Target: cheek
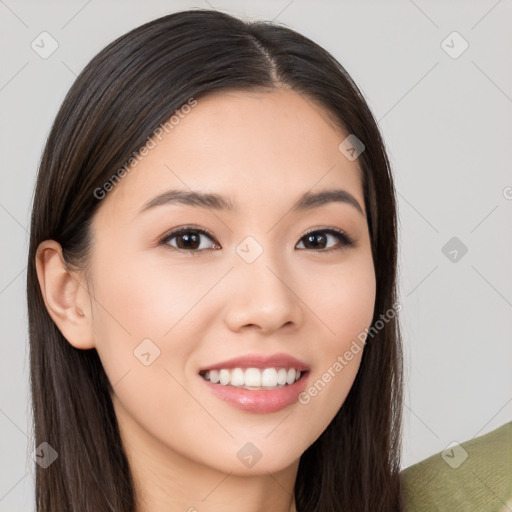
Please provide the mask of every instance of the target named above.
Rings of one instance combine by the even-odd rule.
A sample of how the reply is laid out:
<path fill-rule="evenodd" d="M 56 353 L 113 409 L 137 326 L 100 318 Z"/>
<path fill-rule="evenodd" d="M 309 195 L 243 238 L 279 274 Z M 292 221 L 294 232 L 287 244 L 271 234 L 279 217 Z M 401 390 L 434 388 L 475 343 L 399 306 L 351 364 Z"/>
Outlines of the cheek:
<path fill-rule="evenodd" d="M 199 407 L 182 386 L 189 377 L 188 369 L 203 337 L 216 318 L 217 310 L 216 302 L 207 296 L 209 291 L 226 271 L 224 267 L 217 267 L 209 273 L 198 274 L 197 265 L 172 265 L 167 258 L 149 258 L 143 254 L 132 254 L 128 252 L 116 258 L 109 257 L 109 253 L 114 251 L 113 246 L 107 249 L 105 245 L 96 253 L 92 272 L 94 276 L 94 335 L 101 362 L 118 398 L 134 417 L 145 416 L 144 422 L 158 430 L 160 421 L 163 432 L 167 428 L 169 419 L 162 411 L 174 411 L 179 418 L 193 418 L 200 414 Z"/>
<path fill-rule="evenodd" d="M 186 315 L 187 305 L 195 303 L 194 297 L 200 291 L 192 287 L 183 285 L 187 278 L 178 272 L 169 272 L 143 261 L 135 255 L 123 251 L 122 255 L 111 246 L 104 244 L 95 255 L 93 270 L 94 279 L 93 326 L 97 349 L 108 377 L 113 384 L 130 371 L 134 377 L 136 372 L 147 370 L 142 379 L 151 379 L 154 372 L 149 372 L 147 363 L 155 361 L 162 365 L 168 353 L 172 353 L 176 365 L 185 354 L 179 342 L 185 338 L 172 336 L 174 325 L 182 326 L 179 320 Z"/>
<path fill-rule="evenodd" d="M 103 366 L 113 388 L 113 400 L 120 423 L 136 437 L 144 438 L 147 434 L 179 453 L 186 454 L 194 453 L 194 457 L 207 459 L 205 447 L 193 440 L 204 438 L 206 423 L 210 429 L 216 428 L 204 408 L 192 397 L 184 370 L 191 355 L 197 347 L 192 340 L 197 339 L 201 326 L 193 327 L 197 316 L 192 308 L 212 285 L 213 276 L 199 280 L 189 272 L 169 270 L 169 266 L 150 265 L 131 257 L 119 258 L 114 261 L 98 254 L 96 261 L 100 262 L 93 271 L 95 279 L 94 325 L 97 350 Z M 198 283 L 192 287 L 195 278 Z"/>
<path fill-rule="evenodd" d="M 193 265 L 173 266 L 163 258 L 152 261 L 136 255 L 127 255 L 113 261 L 98 254 L 95 260 L 99 262 L 94 270 L 95 279 L 96 307 L 95 327 L 97 328 L 100 342 L 107 344 L 121 339 L 134 347 L 144 339 L 149 338 L 157 344 L 164 339 L 166 344 L 173 339 L 172 332 L 175 327 L 181 331 L 187 324 L 188 316 L 193 313 L 194 306 L 215 282 L 216 276 L 199 276 Z"/>
<path fill-rule="evenodd" d="M 318 329 L 318 340 L 314 339 L 313 343 L 321 344 L 323 354 L 332 356 L 334 352 L 345 349 L 360 333 L 370 326 L 373 317 L 376 293 L 376 284 L 372 258 L 367 252 L 361 252 L 335 265 L 327 265 L 298 269 L 299 275 L 305 276 L 301 285 L 302 290 L 299 296 L 304 301 L 315 318 Z"/>
<path fill-rule="evenodd" d="M 317 318 L 316 324 L 318 328 L 317 333 L 312 342 L 316 356 L 316 364 L 306 389 L 299 398 L 299 402 L 309 413 L 317 418 L 318 435 L 328 426 L 342 405 L 352 386 L 358 372 L 364 348 L 366 330 L 370 327 L 373 317 L 376 292 L 376 281 L 371 257 L 362 255 L 362 258 L 355 258 L 340 265 L 334 272 L 332 267 L 324 275 L 321 271 L 315 274 L 316 286 L 310 287 L 307 293 L 308 305 Z"/>

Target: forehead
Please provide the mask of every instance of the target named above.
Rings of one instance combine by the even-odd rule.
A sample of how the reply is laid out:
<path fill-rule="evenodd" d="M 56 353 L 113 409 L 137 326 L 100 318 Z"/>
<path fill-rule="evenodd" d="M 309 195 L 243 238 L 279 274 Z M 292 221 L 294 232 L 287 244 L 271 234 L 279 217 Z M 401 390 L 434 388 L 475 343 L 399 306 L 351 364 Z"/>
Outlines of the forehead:
<path fill-rule="evenodd" d="M 199 98 L 196 105 L 176 116 L 172 128 L 153 138 L 152 148 L 145 153 L 107 196 L 107 203 L 116 203 L 117 207 L 140 208 L 151 196 L 168 188 L 178 188 L 218 192 L 233 198 L 239 207 L 262 201 L 288 201 L 287 197 L 295 198 L 307 191 L 341 186 L 353 195 L 364 205 L 360 168 L 357 160 L 351 161 L 337 148 L 348 134 L 339 128 L 325 109 L 309 97 L 287 89 L 271 89 L 254 91 L 224 91 Z"/>

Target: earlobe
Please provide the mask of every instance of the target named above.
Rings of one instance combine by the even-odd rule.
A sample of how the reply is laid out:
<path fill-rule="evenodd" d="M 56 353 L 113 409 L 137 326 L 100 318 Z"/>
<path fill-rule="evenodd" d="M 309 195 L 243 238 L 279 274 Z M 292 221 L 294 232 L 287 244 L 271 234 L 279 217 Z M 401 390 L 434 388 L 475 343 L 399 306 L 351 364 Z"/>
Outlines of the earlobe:
<path fill-rule="evenodd" d="M 91 317 L 87 290 L 76 277 L 71 274 L 66 267 L 62 255 L 62 249 L 59 243 L 53 240 L 46 240 L 39 245 L 35 256 L 37 273 L 42 296 L 49 314 L 63 335 L 74 348 L 85 349 L 95 348 L 94 341 L 92 335 Z"/>

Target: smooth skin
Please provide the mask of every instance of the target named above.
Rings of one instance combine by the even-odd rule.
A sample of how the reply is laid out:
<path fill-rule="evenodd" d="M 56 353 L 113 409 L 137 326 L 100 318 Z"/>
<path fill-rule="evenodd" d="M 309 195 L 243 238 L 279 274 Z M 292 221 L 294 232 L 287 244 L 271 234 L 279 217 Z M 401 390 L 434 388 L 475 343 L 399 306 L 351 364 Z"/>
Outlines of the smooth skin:
<path fill-rule="evenodd" d="M 278 412 L 262 414 L 241 411 L 213 395 L 198 373 L 200 368 L 235 356 L 286 352 L 310 365 L 309 386 L 319 379 L 372 322 L 376 284 L 358 160 L 351 161 L 337 148 L 346 136 L 315 101 L 288 88 L 258 92 L 220 92 L 199 99 L 197 104 L 103 199 L 93 221 L 93 239 L 89 280 L 83 271 L 66 272 L 59 243 L 49 240 L 40 244 L 36 257 L 39 280 L 48 312 L 70 344 L 79 349 L 96 349 L 114 389 L 112 398 L 139 497 L 138 512 L 196 511 L 201 512 L 295 512 L 293 493 L 300 455 L 321 435 L 341 407 L 355 379 L 363 351 L 359 352 L 307 405 L 296 403 Z M 180 204 L 164 204 L 139 213 L 147 202 L 168 189 L 217 193 L 229 197 L 239 211 L 233 212 Z M 364 212 L 345 202 L 333 202 L 301 212 L 288 211 L 303 193 L 342 188 L 354 196 Z M 158 245 L 173 228 L 190 225 L 211 232 L 212 238 L 202 234 L 195 245 L 179 236 Z M 253 263 L 247 263 L 235 249 L 250 235 L 264 251 Z M 143 364 L 133 352 L 147 338 L 161 351 L 150 365 Z M 236 454 L 247 442 L 252 442 L 263 456 L 252 468 L 243 464 Z M 343 229 L 356 242 L 346 247 L 337 237 L 320 230 L 331 228 Z M 304 233 L 314 228 L 322 232 L 309 245 Z"/>

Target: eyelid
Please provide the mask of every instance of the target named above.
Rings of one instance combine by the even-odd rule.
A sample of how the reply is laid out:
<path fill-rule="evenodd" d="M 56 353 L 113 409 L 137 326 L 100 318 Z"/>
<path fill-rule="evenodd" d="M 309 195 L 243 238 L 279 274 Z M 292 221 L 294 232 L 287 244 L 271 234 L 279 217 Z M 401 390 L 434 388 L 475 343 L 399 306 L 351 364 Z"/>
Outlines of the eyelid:
<path fill-rule="evenodd" d="M 197 226 L 191 225 L 184 225 L 172 229 L 162 236 L 162 238 L 158 241 L 157 246 L 165 245 L 170 240 L 178 236 L 184 232 L 193 231 L 205 235 L 209 238 L 214 242 L 218 244 L 218 242 L 213 234 L 207 230 L 203 228 Z M 197 252 L 203 252 L 196 250 L 195 251 L 189 250 L 185 250 L 172 247 L 178 251 L 190 253 Z"/>
<path fill-rule="evenodd" d="M 350 236 L 347 232 L 342 229 L 331 226 L 327 227 L 314 227 L 303 233 L 299 240 L 299 242 L 308 235 L 320 232 L 321 233 L 335 234 L 342 240 L 341 247 L 337 246 L 312 252 L 319 252 L 323 253 L 350 247 L 355 245 L 356 240 Z M 168 241 L 178 236 L 184 232 L 193 231 L 205 235 L 220 246 L 214 235 L 207 230 L 198 226 L 190 225 L 185 225 L 174 228 L 165 234 L 158 243 L 158 246 L 166 245 Z M 198 249 L 192 250 L 180 249 L 171 246 L 173 250 L 190 254 L 198 254 L 205 251 L 205 249 L 199 250 Z"/>
<path fill-rule="evenodd" d="M 352 238 L 347 232 L 342 229 L 334 227 L 316 227 L 318 228 L 313 228 L 304 233 L 301 238 L 302 238 L 312 233 L 321 232 L 328 232 L 326 233 L 333 232 L 343 236 L 346 240 L 347 242 L 351 243 L 355 243 L 355 239 Z"/>
<path fill-rule="evenodd" d="M 323 253 L 333 251 L 340 249 L 344 249 L 355 246 L 356 240 L 352 237 L 345 231 L 342 229 L 334 227 L 317 227 L 309 230 L 302 235 L 299 241 L 310 234 L 319 233 L 317 232 L 323 233 L 334 234 L 341 238 L 342 242 L 341 247 L 337 246 L 321 250 L 312 252 L 318 252 Z"/>

